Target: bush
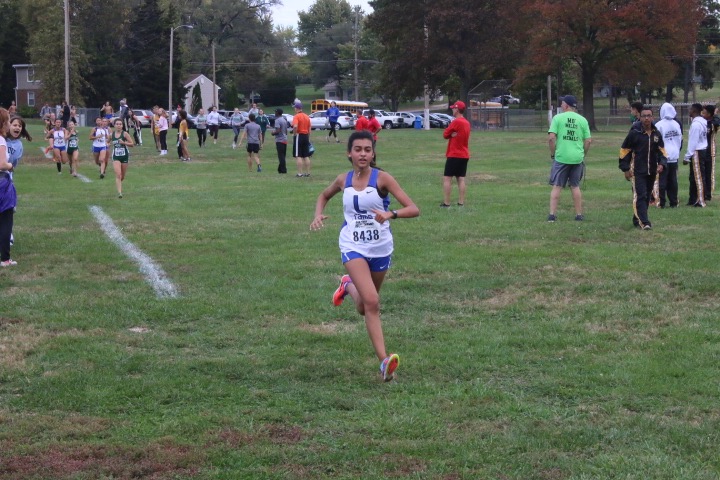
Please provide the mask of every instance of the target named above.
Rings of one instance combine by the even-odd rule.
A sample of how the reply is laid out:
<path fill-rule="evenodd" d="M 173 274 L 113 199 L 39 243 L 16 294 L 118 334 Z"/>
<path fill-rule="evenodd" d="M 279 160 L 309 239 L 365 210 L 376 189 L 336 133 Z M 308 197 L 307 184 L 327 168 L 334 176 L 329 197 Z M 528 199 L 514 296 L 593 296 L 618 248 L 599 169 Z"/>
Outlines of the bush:
<path fill-rule="evenodd" d="M 20 106 L 18 109 L 18 113 L 24 118 L 34 118 L 39 117 L 39 114 L 36 108 L 31 106 L 23 105 L 25 106 Z"/>

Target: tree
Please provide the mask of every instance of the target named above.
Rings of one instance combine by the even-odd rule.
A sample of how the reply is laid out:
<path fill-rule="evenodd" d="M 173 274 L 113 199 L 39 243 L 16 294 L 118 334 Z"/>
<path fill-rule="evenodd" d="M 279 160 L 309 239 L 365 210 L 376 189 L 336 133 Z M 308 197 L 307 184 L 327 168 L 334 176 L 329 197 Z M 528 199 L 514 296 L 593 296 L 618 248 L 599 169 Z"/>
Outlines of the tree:
<path fill-rule="evenodd" d="M 7 107 L 15 98 L 16 74 L 13 64 L 25 64 L 29 62 L 27 54 L 28 32 L 20 21 L 20 8 L 18 0 L 13 0 L 0 3 L 0 18 L 4 19 L 3 26 L 0 30 L 0 51 L 4 52 L 0 60 L 0 105 Z"/>
<path fill-rule="evenodd" d="M 387 86 L 399 91 L 422 94 L 425 85 L 431 90 L 442 88 L 450 77 L 457 78 L 458 97 L 466 101 L 469 91 L 480 79 L 491 78 L 505 75 L 517 59 L 519 50 L 515 36 L 506 34 L 518 30 L 513 20 L 516 15 L 509 15 L 509 11 L 517 11 L 516 4 L 520 0 L 508 0 L 501 2 L 490 0 L 424 0 L 420 2 L 407 0 L 375 0 L 371 2 L 374 12 L 369 16 L 368 25 L 375 33 L 385 49 L 380 53 L 384 63 L 390 63 L 389 70 L 402 73 L 394 77 L 386 76 Z"/>
<path fill-rule="evenodd" d="M 689 58 L 703 13 L 698 0 L 553 0 L 533 0 L 526 12 L 536 25 L 529 36 L 525 66 L 518 71 L 522 79 L 537 73 L 553 74 L 557 72 L 563 59 L 570 59 L 577 65 L 582 85 L 583 111 L 592 129 L 595 130 L 593 94 L 595 83 L 602 78 L 615 85 L 642 83 L 646 88 L 656 88 L 664 85 L 676 74 L 671 57 Z"/>
<path fill-rule="evenodd" d="M 202 107 L 203 109 L 201 94 L 201 90 L 200 83 L 196 83 L 192 91 L 191 110 L 190 114 L 196 114 Z"/>
<path fill-rule="evenodd" d="M 330 81 L 336 81 L 340 92 L 342 91 L 341 82 L 341 70 L 337 61 L 341 45 L 352 41 L 353 30 L 352 23 L 353 17 L 350 5 L 346 0 L 317 0 L 307 12 L 299 12 L 299 23 L 298 46 L 306 52 L 307 59 L 313 64 L 312 73 L 313 84 L 318 89 Z"/>

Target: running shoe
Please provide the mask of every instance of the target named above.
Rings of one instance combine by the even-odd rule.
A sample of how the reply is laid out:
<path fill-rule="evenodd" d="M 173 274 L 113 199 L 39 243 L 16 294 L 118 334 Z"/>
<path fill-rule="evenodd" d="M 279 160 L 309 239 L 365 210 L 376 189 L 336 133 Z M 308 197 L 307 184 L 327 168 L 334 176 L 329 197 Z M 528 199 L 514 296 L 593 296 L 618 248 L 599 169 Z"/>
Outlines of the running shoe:
<path fill-rule="evenodd" d="M 257 173 L 262 172 L 262 169 L 260 165 L 257 166 L 257 172 L 259 172 Z"/>
<path fill-rule="evenodd" d="M 396 354 L 391 354 L 382 361 L 380 365 L 380 372 L 385 382 L 391 381 L 394 377 L 394 372 L 399 365 L 399 356 Z"/>
<path fill-rule="evenodd" d="M 4 267 L 13 266 L 17 265 L 17 262 L 11 259 L 8 259 L 10 260 L 0 262 L 0 267 Z"/>
<path fill-rule="evenodd" d="M 554 222 L 558 219 L 557 218 L 555 214 L 549 214 L 547 218 L 547 222 L 553 223 Z"/>
<path fill-rule="evenodd" d="M 584 221 L 584 216 L 581 214 L 577 214 L 575 217 L 575 221 Z"/>
<path fill-rule="evenodd" d="M 348 294 L 346 286 L 352 281 L 349 275 L 343 275 L 340 281 L 340 285 L 336 290 L 333 295 L 333 303 L 335 306 L 339 306 L 343 303 L 345 296 Z"/>

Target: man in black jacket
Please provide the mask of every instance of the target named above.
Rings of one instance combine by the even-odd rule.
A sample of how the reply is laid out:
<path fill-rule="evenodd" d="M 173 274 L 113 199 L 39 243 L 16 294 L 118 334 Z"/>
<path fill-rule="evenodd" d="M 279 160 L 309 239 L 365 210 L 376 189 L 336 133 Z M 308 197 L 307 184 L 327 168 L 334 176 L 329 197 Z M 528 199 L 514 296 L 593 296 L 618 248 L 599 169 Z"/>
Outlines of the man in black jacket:
<path fill-rule="evenodd" d="M 667 163 L 667 157 L 662 136 L 653 124 L 653 114 L 650 107 L 642 107 L 639 123 L 634 124 L 624 141 L 620 150 L 619 161 L 619 168 L 624 172 L 626 180 L 631 181 L 633 188 L 633 224 L 644 230 L 652 229 L 648 214 L 648 207 L 656 176 L 661 174 Z"/>

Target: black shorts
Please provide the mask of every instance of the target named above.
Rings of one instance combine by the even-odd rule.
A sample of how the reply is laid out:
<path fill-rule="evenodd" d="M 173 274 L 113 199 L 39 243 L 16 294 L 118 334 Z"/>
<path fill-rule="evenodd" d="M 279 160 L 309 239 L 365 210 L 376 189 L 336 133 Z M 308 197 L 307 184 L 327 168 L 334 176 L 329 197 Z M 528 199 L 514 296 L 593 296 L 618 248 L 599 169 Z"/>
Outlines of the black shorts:
<path fill-rule="evenodd" d="M 309 138 L 309 134 L 298 134 L 294 136 L 293 147 L 293 157 L 298 158 L 298 157 L 302 158 L 310 156 L 309 148 L 310 144 Z"/>
<path fill-rule="evenodd" d="M 248 143 L 246 149 L 248 153 L 259 153 L 260 149 L 260 145 L 255 143 Z"/>
<path fill-rule="evenodd" d="M 467 170 L 468 159 L 466 158 L 448 157 L 446 161 L 444 173 L 444 177 L 465 177 Z"/>

